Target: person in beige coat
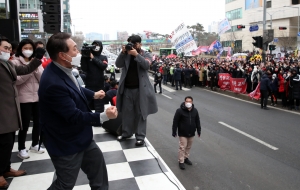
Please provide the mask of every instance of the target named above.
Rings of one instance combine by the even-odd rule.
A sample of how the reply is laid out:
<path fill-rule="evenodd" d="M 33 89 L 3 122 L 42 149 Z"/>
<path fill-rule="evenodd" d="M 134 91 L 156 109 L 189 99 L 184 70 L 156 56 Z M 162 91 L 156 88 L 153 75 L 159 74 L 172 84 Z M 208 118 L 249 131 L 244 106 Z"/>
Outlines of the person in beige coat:
<path fill-rule="evenodd" d="M 10 177 L 16 177 L 21 176 L 26 174 L 26 171 L 22 170 L 15 170 L 11 168 L 11 164 L 10 160 L 15 138 L 15 131 L 22 129 L 22 128 L 19 99 L 18 96 L 18 92 L 16 86 L 17 75 L 25 75 L 30 73 L 34 71 L 42 63 L 40 59 L 41 59 L 46 51 L 40 48 L 36 50 L 36 55 L 34 59 L 28 65 L 24 66 L 16 66 L 9 61 L 11 45 L 8 39 L 2 36 L 0 39 L 0 98 L 0 140 L 0 189 L 4 189 L 9 187 L 9 185 L 5 178 Z"/>
<path fill-rule="evenodd" d="M 203 84 L 204 78 L 204 72 L 203 74 L 204 70 L 204 66 L 203 65 L 199 65 L 199 73 L 198 71 L 199 77 L 199 82 L 200 86 L 201 86 L 205 85 Z"/>
<path fill-rule="evenodd" d="M 39 136 L 39 106 L 38 99 L 39 101 L 38 92 L 40 79 L 44 69 L 40 65 L 35 71 L 27 75 L 17 77 L 16 85 L 18 90 L 18 96 L 20 104 L 21 114 L 22 123 L 23 129 L 19 131 L 18 138 L 18 148 L 19 152 L 17 156 L 22 159 L 26 159 L 30 157 L 26 149 L 25 144 L 27 133 L 29 126 L 31 118 L 33 118 L 32 143 L 32 144 L 29 150 L 35 153 L 43 153 L 46 151 L 42 147 L 38 150 Z M 24 65 L 28 65 L 35 55 L 35 45 L 33 41 L 29 39 L 23 39 L 20 43 L 17 49 L 15 58 L 11 61 L 14 65 L 19 66 Z"/>

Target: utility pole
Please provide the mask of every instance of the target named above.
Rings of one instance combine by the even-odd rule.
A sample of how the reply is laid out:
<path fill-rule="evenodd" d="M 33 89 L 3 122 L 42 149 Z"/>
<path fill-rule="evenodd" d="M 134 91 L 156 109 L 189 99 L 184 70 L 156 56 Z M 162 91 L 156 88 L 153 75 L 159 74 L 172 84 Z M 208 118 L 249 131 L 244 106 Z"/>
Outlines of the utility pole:
<path fill-rule="evenodd" d="M 263 44 L 262 48 L 263 46 L 262 53 L 262 61 L 265 65 L 266 57 L 265 51 L 266 47 L 266 43 L 264 43 L 264 41 L 266 38 L 265 34 L 267 33 L 265 33 L 266 29 L 266 12 L 267 14 L 266 9 L 266 0 L 264 0 L 263 5 Z"/>
<path fill-rule="evenodd" d="M 8 5 L 7 0 L 5 0 L 5 4 L 6 12 L 6 19 L 9 19 L 8 12 Z"/>

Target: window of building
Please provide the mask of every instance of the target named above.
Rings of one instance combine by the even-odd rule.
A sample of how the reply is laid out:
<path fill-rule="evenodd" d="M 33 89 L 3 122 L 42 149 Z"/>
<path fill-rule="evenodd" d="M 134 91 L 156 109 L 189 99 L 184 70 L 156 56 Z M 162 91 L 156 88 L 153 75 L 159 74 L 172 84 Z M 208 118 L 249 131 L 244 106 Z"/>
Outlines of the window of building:
<path fill-rule="evenodd" d="M 230 52 L 232 53 L 240 51 L 242 51 L 242 40 L 237 40 L 233 41 L 223 41 L 221 42 L 223 47 L 231 47 L 233 51 L 234 52 Z"/>
<path fill-rule="evenodd" d="M 242 17 L 242 8 L 238 8 L 240 9 L 237 9 L 226 12 L 226 18 L 229 20 L 241 19 Z"/>
<path fill-rule="evenodd" d="M 37 8 L 36 5 L 36 0 L 28 0 L 28 8 L 31 9 L 36 9 Z"/>
<path fill-rule="evenodd" d="M 235 1 L 237 0 L 225 0 L 225 4 Z"/>
<path fill-rule="evenodd" d="M 19 1 L 20 3 L 20 9 L 27 9 L 27 0 L 21 0 Z"/>
<path fill-rule="evenodd" d="M 28 23 L 26 22 L 21 22 L 21 28 L 24 29 L 28 27 Z"/>
<path fill-rule="evenodd" d="M 0 8 L 5 8 L 5 3 L 0 3 Z"/>
<path fill-rule="evenodd" d="M 271 8 L 272 6 L 272 1 L 267 1 L 266 4 L 266 8 Z"/>

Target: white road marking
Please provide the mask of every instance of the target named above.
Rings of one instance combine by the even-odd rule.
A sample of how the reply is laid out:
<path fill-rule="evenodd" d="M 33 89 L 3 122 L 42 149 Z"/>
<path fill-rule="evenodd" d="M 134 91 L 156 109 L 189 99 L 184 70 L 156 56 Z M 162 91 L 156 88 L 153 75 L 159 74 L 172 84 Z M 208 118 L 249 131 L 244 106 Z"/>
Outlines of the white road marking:
<path fill-rule="evenodd" d="M 170 92 L 175 92 L 175 90 L 166 86 L 162 84 L 162 88 L 165 90 L 169 91 Z M 154 78 L 151 76 L 149 76 L 150 79 L 154 81 Z"/>
<path fill-rule="evenodd" d="M 224 96 L 229 98 L 241 101 L 255 105 L 259 105 L 259 104 L 249 101 L 237 98 L 231 96 L 216 92 L 206 89 L 202 89 L 207 91 L 209 92 Z M 296 112 L 283 109 L 276 107 L 271 107 L 271 109 L 275 109 L 286 112 L 295 114 L 300 115 L 300 113 Z M 249 98 L 250 100 L 250 97 Z"/>
<path fill-rule="evenodd" d="M 172 98 L 164 94 L 161 94 L 161 95 L 166 97 L 170 99 L 172 99 Z"/>
<path fill-rule="evenodd" d="M 151 144 L 149 140 L 146 137 L 145 139 L 145 143 L 149 145 L 148 148 L 149 148 L 149 152 L 150 150 L 159 161 L 160 159 L 160 161 L 164 166 L 167 170 L 168 172 L 165 174 L 170 178 L 172 182 L 176 183 L 180 190 L 186 190 L 181 183 L 177 178 L 172 171 L 160 156 L 158 153 Z"/>
<path fill-rule="evenodd" d="M 271 145 L 257 138 L 242 131 L 227 124 L 223 122 L 217 122 L 224 126 L 233 130 L 251 139 L 259 143 L 264 145 L 273 150 L 278 150 L 278 148 Z"/>
<path fill-rule="evenodd" d="M 191 89 L 186 88 L 182 87 L 183 91 L 190 91 Z"/>
<path fill-rule="evenodd" d="M 170 92 L 176 92 L 176 90 L 173 90 L 175 89 L 169 87 L 162 84 L 162 88 Z M 182 87 L 182 90 L 185 91 L 190 91 L 190 89 Z M 153 80 L 155 79 L 151 76 L 148 77 L 152 80 Z"/>

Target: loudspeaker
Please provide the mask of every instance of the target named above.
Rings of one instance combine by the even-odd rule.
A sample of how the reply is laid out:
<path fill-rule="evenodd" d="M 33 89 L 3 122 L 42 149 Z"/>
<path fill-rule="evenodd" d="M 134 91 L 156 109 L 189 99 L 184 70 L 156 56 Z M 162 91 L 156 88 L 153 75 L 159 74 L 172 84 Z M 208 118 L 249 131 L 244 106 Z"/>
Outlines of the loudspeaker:
<path fill-rule="evenodd" d="M 40 0 L 41 2 L 41 8 L 43 15 L 44 28 L 44 32 L 46 32 L 52 34 L 63 31 L 63 9 L 62 0 Z"/>
<path fill-rule="evenodd" d="M 117 136 L 121 136 L 122 134 L 122 119 L 121 114 L 118 114 L 118 117 L 116 119 L 112 119 L 107 121 L 102 124 L 102 127 L 108 132 L 112 134 Z"/>
<path fill-rule="evenodd" d="M 19 42 L 20 41 L 19 37 L 18 28 L 18 23 L 16 19 L 0 19 L 0 26 L 1 30 L 0 33 L 1 35 L 6 37 L 7 38 L 11 41 L 15 41 Z"/>

